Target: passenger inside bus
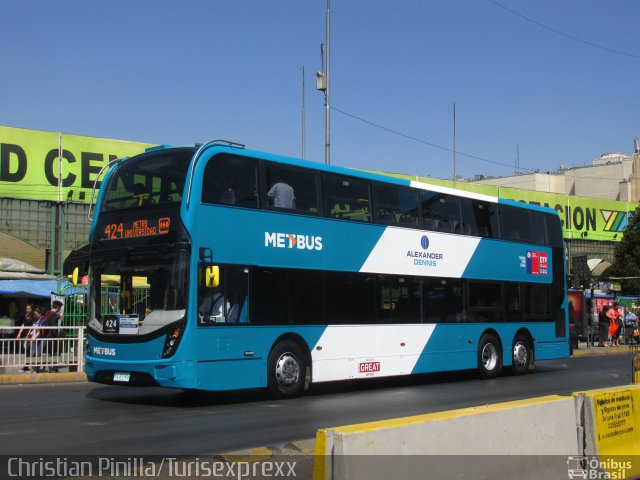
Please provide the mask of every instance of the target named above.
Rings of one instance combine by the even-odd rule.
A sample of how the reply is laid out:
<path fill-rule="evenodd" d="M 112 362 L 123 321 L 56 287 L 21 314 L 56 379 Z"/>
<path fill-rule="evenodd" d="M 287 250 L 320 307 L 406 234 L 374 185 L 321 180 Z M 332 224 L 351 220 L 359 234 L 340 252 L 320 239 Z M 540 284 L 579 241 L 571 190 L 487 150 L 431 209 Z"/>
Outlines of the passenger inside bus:
<path fill-rule="evenodd" d="M 296 208 L 295 205 L 295 199 L 296 201 L 294 190 L 290 185 L 280 178 L 279 180 L 274 183 L 267 193 L 270 202 L 274 207 L 292 209 Z"/>
<path fill-rule="evenodd" d="M 198 310 L 201 323 L 223 323 L 226 321 L 225 317 L 225 313 L 230 311 L 230 303 L 225 298 L 220 288 L 213 288 L 208 290 L 203 299 Z"/>
<path fill-rule="evenodd" d="M 236 203 L 236 196 L 234 191 L 230 186 L 227 190 L 223 191 L 220 197 L 219 202 L 220 204 L 227 205 L 235 205 Z"/>

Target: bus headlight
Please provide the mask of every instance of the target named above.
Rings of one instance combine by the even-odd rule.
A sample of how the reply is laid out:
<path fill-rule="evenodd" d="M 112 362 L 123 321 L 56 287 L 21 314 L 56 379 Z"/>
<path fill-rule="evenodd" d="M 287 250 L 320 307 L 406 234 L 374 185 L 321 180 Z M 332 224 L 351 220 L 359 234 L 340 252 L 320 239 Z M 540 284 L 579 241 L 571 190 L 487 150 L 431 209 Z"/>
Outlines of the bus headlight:
<path fill-rule="evenodd" d="M 166 358 L 172 356 L 175 352 L 180 342 L 181 336 L 182 336 L 183 326 L 179 326 L 170 330 L 167 335 L 165 341 L 163 349 L 162 358 Z"/>

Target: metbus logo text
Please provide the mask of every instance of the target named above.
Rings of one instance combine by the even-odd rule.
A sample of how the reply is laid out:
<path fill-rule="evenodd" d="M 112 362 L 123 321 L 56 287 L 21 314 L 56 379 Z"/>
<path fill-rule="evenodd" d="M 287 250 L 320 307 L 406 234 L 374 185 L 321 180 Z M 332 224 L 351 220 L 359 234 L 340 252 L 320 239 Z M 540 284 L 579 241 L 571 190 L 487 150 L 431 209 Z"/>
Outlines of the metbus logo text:
<path fill-rule="evenodd" d="M 97 355 L 101 355 L 114 356 L 116 355 L 116 350 L 115 348 L 111 348 L 94 346 L 93 349 L 93 353 Z"/>
<path fill-rule="evenodd" d="M 284 248 L 296 248 L 301 250 L 305 249 L 310 250 L 315 250 L 319 251 L 323 249 L 322 241 L 322 237 L 296 234 L 269 232 L 265 232 L 265 247 Z"/>

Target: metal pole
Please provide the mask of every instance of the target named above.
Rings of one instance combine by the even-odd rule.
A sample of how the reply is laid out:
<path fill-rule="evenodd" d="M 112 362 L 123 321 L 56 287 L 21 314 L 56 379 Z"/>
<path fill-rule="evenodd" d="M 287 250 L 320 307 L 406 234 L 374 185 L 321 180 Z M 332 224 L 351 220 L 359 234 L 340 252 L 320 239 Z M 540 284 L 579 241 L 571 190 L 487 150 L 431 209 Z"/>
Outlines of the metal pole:
<path fill-rule="evenodd" d="M 60 202 L 57 206 L 59 211 L 59 256 L 58 265 L 60 278 L 63 274 L 64 254 L 66 243 L 65 227 L 66 223 L 66 217 L 65 213 L 64 204 Z"/>
<path fill-rule="evenodd" d="M 301 125 L 302 129 L 301 136 L 301 158 L 304 159 L 305 157 L 305 69 L 303 65 L 302 70 L 302 100 Z"/>
<path fill-rule="evenodd" d="M 50 234 L 50 245 L 49 266 L 49 275 L 55 275 L 56 269 L 57 252 L 56 231 L 56 204 L 53 202 L 51 202 Z"/>
<path fill-rule="evenodd" d="M 56 275 L 62 275 L 62 271 L 64 251 L 64 234 L 63 229 L 64 215 L 62 209 L 62 159 L 63 155 L 62 134 L 60 131 L 59 135 L 58 156 L 58 196 L 56 204 L 55 226 L 56 230 L 56 252 L 54 262 L 56 273 Z"/>
<path fill-rule="evenodd" d="M 590 285 L 590 308 L 587 308 L 587 311 L 591 318 L 587 319 L 587 325 L 590 325 L 589 330 L 587 334 L 587 349 L 591 346 L 592 342 L 593 332 L 593 328 L 595 325 L 595 315 L 594 288 L 594 284 L 592 279 Z"/>
<path fill-rule="evenodd" d="M 453 106 L 453 187 L 456 188 L 456 106 L 454 101 Z"/>
<path fill-rule="evenodd" d="M 327 0 L 326 19 L 326 43 L 327 47 L 326 56 L 326 93 L 325 116 L 326 123 L 325 126 L 325 163 L 330 165 L 330 0 Z"/>
<path fill-rule="evenodd" d="M 58 158 L 58 196 L 57 201 L 59 204 L 62 200 L 62 134 L 63 133 L 59 132 Z"/>

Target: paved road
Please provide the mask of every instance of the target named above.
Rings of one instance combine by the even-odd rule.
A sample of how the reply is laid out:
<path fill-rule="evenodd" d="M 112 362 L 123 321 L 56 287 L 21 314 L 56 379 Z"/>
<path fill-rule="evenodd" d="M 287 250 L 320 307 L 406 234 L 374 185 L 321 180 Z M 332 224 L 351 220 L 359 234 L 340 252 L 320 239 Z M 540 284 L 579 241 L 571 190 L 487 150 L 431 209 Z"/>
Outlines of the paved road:
<path fill-rule="evenodd" d="M 603 356 L 576 357 L 560 361 L 539 362 L 533 372 L 525 376 L 504 376 L 494 380 L 480 380 L 468 372 L 433 375 L 359 383 L 336 383 L 315 386 L 306 397 L 283 401 L 270 400 L 264 391 L 255 391 L 197 395 L 168 389 L 107 386 L 88 383 L 0 386 L 0 450 L 4 454 L 64 455 L 77 454 L 118 455 L 203 455 L 263 445 L 276 445 L 297 439 L 312 438 L 318 428 L 362 422 L 551 394 L 569 394 L 577 390 L 629 384 L 628 355 L 607 355 Z"/>

